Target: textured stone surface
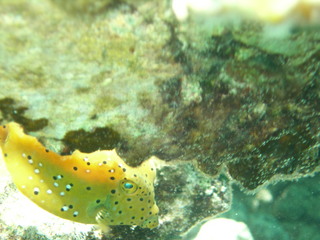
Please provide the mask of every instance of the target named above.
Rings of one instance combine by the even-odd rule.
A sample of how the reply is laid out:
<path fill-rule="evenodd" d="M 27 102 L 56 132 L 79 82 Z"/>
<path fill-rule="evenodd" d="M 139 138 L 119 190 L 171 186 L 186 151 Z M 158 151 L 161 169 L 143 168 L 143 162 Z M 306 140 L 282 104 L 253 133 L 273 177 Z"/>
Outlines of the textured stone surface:
<path fill-rule="evenodd" d="M 298 28 L 291 35 L 279 40 L 277 45 L 271 44 L 272 40 L 262 36 L 262 25 L 252 23 L 240 24 L 229 27 L 223 26 L 221 31 L 208 36 L 191 27 L 184 32 L 177 34 L 179 27 L 167 21 L 160 5 L 156 16 L 146 15 L 143 6 L 141 12 L 131 10 L 124 3 L 93 18 L 73 18 L 54 8 L 50 17 L 44 12 L 49 3 L 35 1 L 29 4 L 16 0 L 16 6 L 13 2 L 2 5 L 2 35 L 1 46 L 3 53 L 0 71 L 3 77 L 1 95 L 3 122 L 13 120 L 23 124 L 31 131 L 43 129 L 35 135 L 42 137 L 43 141 L 57 150 L 69 152 L 77 148 L 92 151 L 102 147 L 111 148 L 117 147 L 119 154 L 134 166 L 151 156 L 155 155 L 165 160 L 179 159 L 186 160 L 196 159 L 200 168 L 205 172 L 212 175 L 218 174 L 222 165 L 227 165 L 231 176 L 248 189 L 253 189 L 277 176 L 286 175 L 297 176 L 313 172 L 319 164 L 319 47 L 318 42 L 320 37 L 316 27 L 309 29 Z M 20 7 L 24 5 L 29 11 L 21 12 Z M 37 121 L 30 124 L 25 118 Z M 104 142 L 100 147 L 96 140 Z M 82 139 L 88 139 L 84 145 Z M 77 139 L 74 135 L 83 136 Z"/>

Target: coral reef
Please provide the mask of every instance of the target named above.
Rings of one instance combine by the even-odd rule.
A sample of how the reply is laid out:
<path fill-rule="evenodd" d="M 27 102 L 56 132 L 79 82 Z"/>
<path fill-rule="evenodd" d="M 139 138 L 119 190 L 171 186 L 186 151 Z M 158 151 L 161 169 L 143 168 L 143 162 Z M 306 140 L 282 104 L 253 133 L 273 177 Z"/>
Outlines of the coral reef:
<path fill-rule="evenodd" d="M 247 189 L 254 189 L 277 176 L 299 176 L 313 172 L 319 166 L 319 65 L 318 32 L 312 29 L 297 29 L 286 39 L 281 39 L 276 46 L 258 31 L 259 24 L 247 23 L 233 27 L 224 27 L 222 31 L 209 36 L 191 31 L 186 33 L 193 44 L 183 43 L 183 33 L 177 34 L 174 25 L 161 20 L 151 23 L 143 22 L 138 14 L 124 11 L 115 21 L 111 14 L 97 20 L 89 26 L 83 21 L 76 32 L 69 31 L 65 41 L 58 46 L 63 49 L 72 44 L 74 49 L 65 52 L 49 67 L 34 59 L 35 55 L 28 54 L 29 46 L 22 46 L 20 53 L 26 52 L 25 60 L 13 60 L 12 66 L 3 65 L 3 69 L 7 68 L 1 85 L 3 90 L 2 107 L 3 122 L 13 119 L 23 124 L 27 121 L 10 113 L 12 104 L 5 101 L 15 101 L 20 107 L 16 115 L 39 120 L 39 127 L 28 130 L 36 130 L 48 125 L 40 135 L 46 143 L 63 152 L 63 148 L 67 153 L 76 149 L 83 151 L 117 147 L 120 155 L 131 165 L 136 165 L 153 155 L 168 161 L 175 159 L 189 160 L 196 159 L 200 169 L 213 176 L 218 174 L 222 166 L 227 165 L 230 175 Z M 28 81 L 10 79 L 24 75 L 28 61 L 37 61 L 30 68 L 35 71 Z M 43 32 L 38 33 L 34 44 L 39 44 L 38 48 L 55 51 L 41 42 L 46 33 L 42 26 Z M 62 56 L 67 59 L 77 58 L 78 62 L 74 65 L 66 63 Z M 53 52 L 51 56 L 43 55 L 39 57 L 49 60 L 57 55 Z M 56 35 L 66 34 L 64 27 Z M 70 25 L 77 23 L 78 19 L 71 19 Z M 160 31 L 162 35 L 157 38 L 153 35 Z M 130 88 L 122 88 L 128 81 Z M 149 49 L 157 53 L 150 56 Z M 10 27 L 15 35 L 15 26 Z M 25 93 L 21 98 L 20 88 Z M 68 121 L 59 121 L 67 116 Z M 53 139 L 62 139 L 64 144 Z M 57 17 L 63 18 L 57 10 Z M 139 27 L 133 33 L 134 25 Z M 6 47 L 5 54 L 11 54 Z M 37 93 L 32 89 L 37 85 Z M 63 74 L 59 68 L 66 69 Z M 45 77 L 39 85 L 39 79 Z M 62 80 L 65 86 L 61 90 Z M 77 132 L 79 139 L 73 136 Z"/>
<path fill-rule="evenodd" d="M 227 165 L 231 176 L 242 184 L 246 189 L 254 189 L 278 175 L 284 175 L 298 176 L 313 172 L 319 165 L 320 158 L 319 153 L 319 105 L 320 101 L 319 94 L 320 89 L 319 74 L 319 51 L 315 41 L 306 46 L 300 46 L 297 54 L 290 56 L 265 50 L 257 46 L 250 46 L 248 42 L 237 39 L 237 32 L 227 31 L 218 36 L 212 36 L 206 43 L 205 48 L 197 49 L 190 49 L 185 53 L 187 61 L 182 64 L 192 67 L 192 72 L 188 69 L 185 75 L 164 82 L 160 87 L 163 91 L 162 98 L 162 104 L 166 107 L 162 116 L 162 126 L 167 129 L 176 146 L 174 154 L 166 150 L 159 156 L 164 159 L 176 158 L 197 159 L 199 168 L 209 174 L 214 175 L 218 173 L 221 165 Z M 319 35 L 314 32 L 303 32 L 311 38 L 319 39 Z M 184 99 L 187 91 L 193 91 L 194 99 L 188 97 L 189 102 Z M 299 42 L 307 37 L 296 35 L 291 37 L 296 37 Z M 308 53 L 305 57 L 301 57 L 300 50 Z"/>
<path fill-rule="evenodd" d="M 320 112 L 320 72 L 319 25 L 290 25 L 277 38 L 273 33 L 281 30 L 257 22 L 237 20 L 228 24 L 207 17 L 202 25 L 195 21 L 177 22 L 168 1 L 90 1 L 81 0 L 69 2 L 54 0 L 5 0 L 0 2 L 0 124 L 15 121 L 23 125 L 29 134 L 35 136 L 48 148 L 65 155 L 77 149 L 83 152 L 115 148 L 128 165 L 136 166 L 153 155 L 165 161 L 160 164 L 155 188 L 157 201 L 160 208 L 161 228 L 152 230 L 117 226 L 111 229 L 112 238 L 132 239 L 143 236 L 154 239 L 166 239 L 170 234 L 177 238 L 196 222 L 228 210 L 231 200 L 230 179 L 240 185 L 242 189 L 253 190 L 281 180 L 294 179 L 319 172 Z M 87 230 L 79 239 L 100 238 Z M 14 224 L 6 228 L 9 237 L 14 233 Z M 2 188 L 1 197 L 3 203 L 8 196 Z M 11 186 L 10 195 L 15 191 L 7 179 L 5 188 Z M 34 225 L 24 226 L 21 232 Z M 185 211 L 181 211 L 180 206 L 184 206 Z"/>

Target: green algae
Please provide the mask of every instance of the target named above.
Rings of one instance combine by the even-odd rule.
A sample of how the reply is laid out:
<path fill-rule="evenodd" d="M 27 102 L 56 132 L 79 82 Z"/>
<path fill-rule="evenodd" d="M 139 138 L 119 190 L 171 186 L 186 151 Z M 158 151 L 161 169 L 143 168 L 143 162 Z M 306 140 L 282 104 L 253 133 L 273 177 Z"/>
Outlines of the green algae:
<path fill-rule="evenodd" d="M 28 68 L 25 66 L 21 66 L 21 68 L 18 67 L 14 72 L 11 77 L 13 77 L 20 84 L 21 88 L 28 89 L 26 88 L 32 89 L 44 88 L 46 81 L 48 81 L 48 77 L 46 73 L 46 70 L 42 67 L 44 66 L 29 66 Z"/>
<path fill-rule="evenodd" d="M 119 67 L 123 66 L 128 67 L 132 71 L 136 71 L 139 61 L 133 53 L 134 44 L 136 39 L 132 36 L 121 36 L 121 38 L 118 36 L 112 36 L 106 31 L 102 31 L 98 32 L 94 29 L 90 29 L 93 30 L 87 34 L 79 39 L 76 44 L 77 50 L 80 55 L 80 57 L 86 61 L 95 61 L 101 63 L 107 62 L 112 65 L 118 65 Z M 99 26 L 96 27 L 99 29 Z"/>
<path fill-rule="evenodd" d="M 51 0 L 52 2 L 58 6 L 63 10 L 76 15 L 87 14 L 97 14 L 97 13 L 106 11 L 108 6 L 114 2 L 118 2 L 115 0 L 94 0 L 96 1 L 90 0 L 77 0 L 71 1 L 55 0 Z"/>
<path fill-rule="evenodd" d="M 92 132 L 87 132 L 83 130 L 70 131 L 66 133 L 66 134 L 62 140 L 65 145 L 68 149 L 68 152 L 72 152 L 75 150 L 80 150 L 81 152 L 85 152 L 89 153 L 100 149 L 107 150 L 111 150 L 119 146 L 121 139 L 120 134 L 111 128 L 107 127 L 101 128 L 95 128 Z"/>
<path fill-rule="evenodd" d="M 16 106 L 16 101 L 15 103 L 14 99 L 8 98 L 3 98 L 5 99 L 0 99 L 0 110 L 2 117 L 1 121 L 3 122 L 14 121 L 21 124 L 27 132 L 28 131 L 37 131 L 42 129 L 47 126 L 49 122 L 48 119 L 43 118 L 39 119 L 30 119 L 24 116 L 25 112 L 29 108 L 25 107 L 20 107 Z"/>

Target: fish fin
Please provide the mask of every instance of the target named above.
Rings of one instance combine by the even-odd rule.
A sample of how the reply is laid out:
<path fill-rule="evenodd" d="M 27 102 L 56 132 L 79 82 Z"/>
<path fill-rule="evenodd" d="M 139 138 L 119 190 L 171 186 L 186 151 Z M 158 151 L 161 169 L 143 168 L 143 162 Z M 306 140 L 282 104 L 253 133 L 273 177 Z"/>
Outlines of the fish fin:
<path fill-rule="evenodd" d="M 106 208 L 103 207 L 101 210 L 99 210 L 96 216 L 96 221 L 98 224 L 98 226 L 103 233 L 107 233 L 111 230 L 107 222 L 108 217 L 109 219 L 109 214 Z"/>

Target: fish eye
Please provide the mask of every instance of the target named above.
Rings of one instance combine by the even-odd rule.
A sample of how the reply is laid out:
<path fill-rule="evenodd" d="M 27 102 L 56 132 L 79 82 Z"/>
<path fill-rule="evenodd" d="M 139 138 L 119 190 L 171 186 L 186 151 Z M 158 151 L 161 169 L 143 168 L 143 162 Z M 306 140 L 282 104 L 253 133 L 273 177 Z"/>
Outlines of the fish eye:
<path fill-rule="evenodd" d="M 138 189 L 137 184 L 132 181 L 128 180 L 124 180 L 123 182 L 122 180 L 121 186 L 123 191 L 127 193 L 131 193 L 129 194 L 135 193 L 137 189 Z"/>
<path fill-rule="evenodd" d="M 129 183 L 124 183 L 124 188 L 129 189 L 133 188 L 133 184 Z"/>

